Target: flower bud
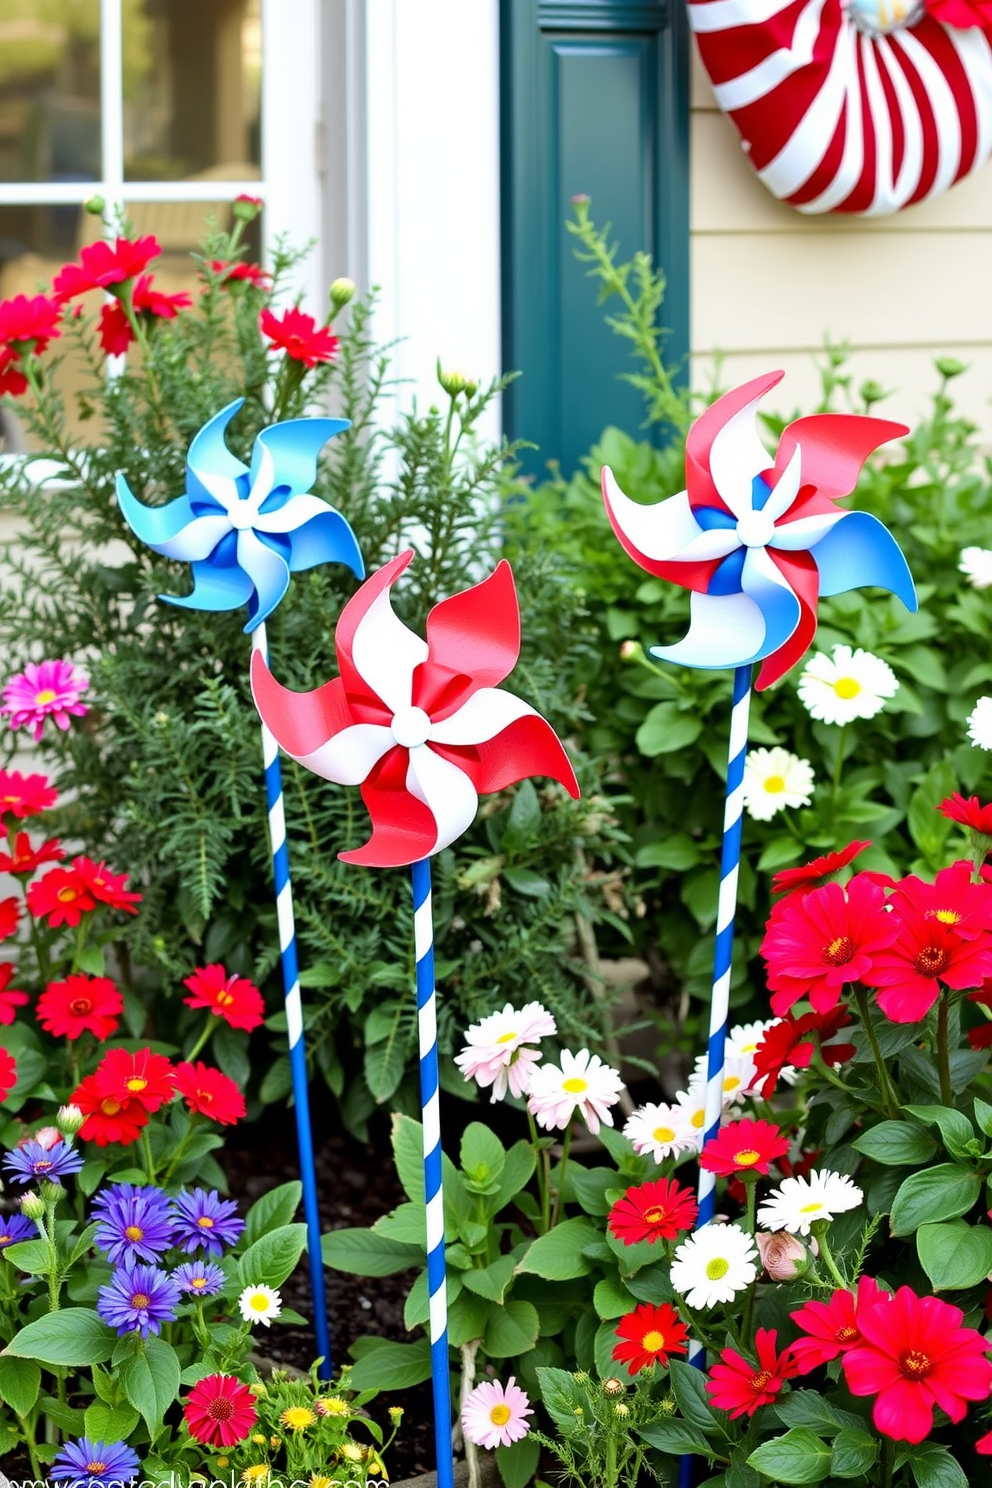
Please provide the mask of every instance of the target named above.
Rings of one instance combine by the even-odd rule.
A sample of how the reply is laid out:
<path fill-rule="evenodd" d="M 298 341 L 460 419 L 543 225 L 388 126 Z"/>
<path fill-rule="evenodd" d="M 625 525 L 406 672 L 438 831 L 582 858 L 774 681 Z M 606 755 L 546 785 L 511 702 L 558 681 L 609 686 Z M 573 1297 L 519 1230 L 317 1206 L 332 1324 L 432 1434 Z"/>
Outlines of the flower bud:
<path fill-rule="evenodd" d="M 438 358 L 437 365 L 437 379 L 442 388 L 451 398 L 455 398 L 467 390 L 470 385 L 470 379 L 460 371 L 444 371 Z"/>
<path fill-rule="evenodd" d="M 616 1402 L 613 1407 L 615 1415 L 620 1418 L 627 1418 L 630 1414 L 630 1409 L 626 1402 Z"/>
<path fill-rule="evenodd" d="M 629 638 L 622 643 L 619 651 L 620 659 L 626 661 L 632 660 L 638 657 L 642 653 L 643 649 L 640 642 Z"/>
<path fill-rule="evenodd" d="M 40 1195 L 46 1206 L 55 1207 L 65 1196 L 65 1191 L 61 1184 L 55 1181 L 45 1180 L 40 1184 Z"/>
<path fill-rule="evenodd" d="M 354 281 L 346 277 L 339 277 L 330 284 L 329 295 L 332 308 L 332 315 L 336 313 L 353 299 L 357 291 L 357 287 Z"/>
<path fill-rule="evenodd" d="M 64 1136 L 69 1137 L 75 1136 L 81 1128 L 86 1118 L 80 1108 L 72 1103 L 60 1107 L 56 1119 L 56 1123 L 59 1130 Z"/>
<path fill-rule="evenodd" d="M 102 217 L 106 207 L 106 203 L 104 197 L 98 194 L 94 194 L 84 202 L 84 210 L 91 215 Z"/>
<path fill-rule="evenodd" d="M 28 1139 L 37 1143 L 47 1151 L 51 1150 L 54 1146 L 63 1140 L 63 1133 L 55 1126 L 44 1126 L 37 1131 Z"/>
<path fill-rule="evenodd" d="M 402 1418 L 404 1413 L 404 1408 L 401 1406 L 390 1406 L 388 1412 L 390 1418 L 394 1425 L 398 1425 Z"/>
<path fill-rule="evenodd" d="M 766 1233 L 758 1233 L 756 1239 L 763 1267 L 771 1280 L 781 1282 L 792 1281 L 806 1272 L 809 1262 L 807 1249 L 799 1239 L 785 1231 Z"/>
<path fill-rule="evenodd" d="M 622 1381 L 615 1377 L 610 1377 L 602 1382 L 603 1391 L 608 1395 L 617 1395 L 625 1392 L 625 1387 Z"/>
<path fill-rule="evenodd" d="M 881 385 L 876 380 L 867 380 L 859 387 L 859 395 L 866 407 L 870 408 L 873 404 L 882 400 L 886 395 Z"/>
<path fill-rule="evenodd" d="M 935 360 L 936 369 L 945 380 L 950 380 L 957 376 L 962 375 L 967 369 L 967 364 L 954 357 L 940 357 Z"/>
<path fill-rule="evenodd" d="M 235 218 L 239 221 L 247 223 L 253 221 L 261 212 L 263 204 L 261 199 L 247 194 L 241 194 L 233 200 L 232 211 Z"/>
<path fill-rule="evenodd" d="M 21 1209 L 25 1216 L 33 1220 L 39 1220 L 45 1216 L 45 1205 L 39 1194 L 30 1191 L 21 1197 Z"/>

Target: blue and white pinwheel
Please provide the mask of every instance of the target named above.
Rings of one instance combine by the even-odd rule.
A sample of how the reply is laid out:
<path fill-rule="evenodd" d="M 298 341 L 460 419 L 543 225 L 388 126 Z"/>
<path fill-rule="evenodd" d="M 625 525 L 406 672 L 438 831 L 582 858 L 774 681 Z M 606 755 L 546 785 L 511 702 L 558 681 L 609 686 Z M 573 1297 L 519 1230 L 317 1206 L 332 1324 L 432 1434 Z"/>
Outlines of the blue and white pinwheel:
<path fill-rule="evenodd" d="M 603 496 L 612 527 L 626 551 L 644 570 L 692 590 L 690 632 L 676 645 L 650 648 L 653 656 L 690 666 L 706 668 L 740 667 L 763 661 L 755 686 L 760 690 L 780 678 L 807 651 L 816 631 L 818 598 L 871 584 L 895 593 L 911 611 L 917 608 L 915 589 L 904 556 L 887 528 L 869 513 L 840 509 L 834 502 L 852 492 L 866 457 L 883 442 L 908 432 L 904 425 L 859 415 L 826 413 L 799 419 L 783 430 L 774 462 L 757 435 L 755 419 L 759 398 L 784 375 L 777 372 L 760 376 L 720 397 L 692 426 L 686 444 L 686 490 L 650 507 L 627 498 L 606 466 L 602 473 Z"/>
<path fill-rule="evenodd" d="M 194 586 L 189 596 L 160 595 L 163 600 L 182 607 L 224 612 L 247 604 L 249 617 L 245 632 L 253 632 L 277 606 L 289 587 L 290 575 L 329 561 L 343 562 L 361 579 L 364 568 L 359 546 L 348 522 L 338 511 L 310 491 L 316 478 L 318 453 L 326 441 L 349 426 L 345 419 L 303 418 L 277 423 L 261 431 L 254 442 L 250 470 L 227 449 L 223 432 L 245 401 L 239 398 L 208 421 L 196 435 L 188 448 L 186 493 L 162 507 L 149 507 L 137 500 L 120 474 L 115 487 L 120 510 L 135 534 L 155 552 L 191 564 Z"/>

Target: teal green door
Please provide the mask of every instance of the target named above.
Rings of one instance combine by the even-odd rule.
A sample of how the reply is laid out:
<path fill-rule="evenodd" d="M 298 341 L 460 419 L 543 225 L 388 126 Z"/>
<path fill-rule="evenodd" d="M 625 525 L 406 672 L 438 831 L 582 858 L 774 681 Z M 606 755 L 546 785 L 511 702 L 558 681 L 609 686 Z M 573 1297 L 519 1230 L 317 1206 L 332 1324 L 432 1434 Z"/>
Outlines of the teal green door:
<path fill-rule="evenodd" d="M 503 366 L 522 372 L 504 397 L 504 425 L 509 436 L 533 441 L 540 449 L 525 456 L 524 469 L 537 474 L 554 458 L 568 475 L 608 423 L 636 433 L 643 419 L 642 398 L 616 375 L 633 367 L 628 346 L 605 326 L 594 286 L 572 254 L 573 240 L 564 228 L 574 194 L 590 195 L 594 222 L 611 222 L 622 260 L 643 248 L 664 268 L 669 284 L 661 319 L 668 330 L 667 359 L 678 363 L 688 351 L 688 116 L 687 29 L 682 0 L 501 0 Z"/>

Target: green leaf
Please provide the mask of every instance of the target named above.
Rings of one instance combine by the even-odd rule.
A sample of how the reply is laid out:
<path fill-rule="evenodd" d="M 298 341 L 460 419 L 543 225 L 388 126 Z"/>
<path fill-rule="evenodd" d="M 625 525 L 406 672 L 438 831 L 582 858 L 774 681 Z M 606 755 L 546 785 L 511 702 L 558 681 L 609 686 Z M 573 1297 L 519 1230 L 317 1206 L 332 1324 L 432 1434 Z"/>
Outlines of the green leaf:
<path fill-rule="evenodd" d="M 669 1364 L 670 1382 L 682 1415 L 690 1425 L 709 1435 L 718 1429 L 718 1422 L 710 1406 L 705 1388 L 705 1377 L 701 1371 L 684 1361 L 671 1359 Z"/>
<path fill-rule="evenodd" d="M 782 1436 L 765 1441 L 747 1459 L 748 1464 L 775 1482 L 790 1484 L 819 1483 L 830 1474 L 831 1466 L 831 1448 L 809 1429 L 801 1427 L 790 1430 Z"/>
<path fill-rule="evenodd" d="M 612 1205 L 606 1196 L 608 1191 L 626 1186 L 617 1171 L 601 1168 L 594 1168 L 583 1173 L 571 1168 L 569 1174 L 577 1199 L 586 1213 L 601 1218 L 607 1215 Z"/>
<path fill-rule="evenodd" d="M 497 1213 L 519 1193 L 523 1190 L 535 1170 L 535 1153 L 529 1142 L 521 1138 L 505 1153 L 505 1163 L 497 1194 L 491 1202 L 491 1212 Z"/>
<path fill-rule="evenodd" d="M 6 1247 L 3 1252 L 4 1258 L 26 1274 L 47 1276 L 51 1262 L 51 1254 L 48 1244 L 39 1238 L 17 1242 Z"/>
<path fill-rule="evenodd" d="M 422 1252 L 426 1247 L 426 1208 L 424 1204 L 407 1201 L 398 1206 L 393 1212 L 378 1219 L 372 1227 L 372 1233 L 377 1236 L 382 1236 L 409 1245 L 416 1245 Z"/>
<path fill-rule="evenodd" d="M 377 1277 L 393 1275 L 422 1265 L 424 1247 L 400 1242 L 365 1228 L 347 1228 L 330 1232 L 322 1236 L 321 1245 L 324 1264 L 330 1268 L 365 1277 Z"/>
<path fill-rule="evenodd" d="M 930 1160 L 936 1151 L 936 1143 L 922 1128 L 908 1121 L 888 1120 L 880 1123 L 864 1133 L 853 1142 L 853 1147 L 864 1155 L 879 1163 L 890 1166 L 917 1166 Z"/>
<path fill-rule="evenodd" d="M 355 1361 L 351 1375 L 351 1384 L 356 1390 L 373 1389 L 378 1391 L 407 1388 L 429 1379 L 431 1374 L 430 1346 L 426 1337 L 410 1344 L 394 1343 L 381 1338 L 366 1337 L 356 1340 L 351 1349 L 351 1355 Z"/>
<path fill-rule="evenodd" d="M 91 976 L 96 977 L 105 975 L 105 963 L 103 951 L 99 946 L 91 945 L 83 948 L 76 956 L 76 966 L 78 970 Z"/>
<path fill-rule="evenodd" d="M 692 713 L 682 711 L 677 703 L 671 702 L 659 702 L 651 708 L 636 733 L 635 740 L 638 748 L 642 754 L 650 758 L 665 753 L 672 753 L 682 749 L 695 742 L 702 732 L 703 721 Z"/>
<path fill-rule="evenodd" d="M 543 1404 L 562 1435 L 567 1437 L 575 1434 L 583 1429 L 581 1419 L 577 1412 L 586 1410 L 588 1403 L 580 1386 L 573 1376 L 564 1370 L 545 1366 L 537 1370 Z"/>
<path fill-rule="evenodd" d="M 974 1097 L 974 1103 L 975 1119 L 982 1131 L 987 1135 L 992 1136 L 992 1107 L 978 1097 Z"/>
<path fill-rule="evenodd" d="M 525 779 L 517 787 L 509 814 L 506 827 L 503 832 L 500 845 L 508 853 L 517 853 L 529 846 L 540 832 L 541 820 L 541 807 L 536 789 L 531 779 Z"/>
<path fill-rule="evenodd" d="M 238 1273 L 243 1287 L 262 1283 L 275 1289 L 285 1282 L 298 1263 L 307 1243 L 307 1227 L 303 1223 L 284 1225 L 263 1235 L 245 1250 L 238 1260 Z"/>
<path fill-rule="evenodd" d="M 479 1122 L 472 1122 L 467 1127 L 462 1138 L 460 1150 L 460 1161 L 469 1191 L 492 1189 L 496 1191 L 505 1166 L 506 1152 L 498 1137 L 487 1127 Z"/>
<path fill-rule="evenodd" d="M 959 1217 L 973 1207 L 981 1192 L 982 1182 L 980 1175 L 968 1169 L 952 1164 L 942 1164 L 908 1176 L 901 1185 L 894 1199 L 890 1219 L 892 1235 L 907 1235 L 916 1231 L 921 1225 Z"/>
<path fill-rule="evenodd" d="M 797 1389 L 777 1400 L 773 1408 L 780 1421 L 788 1427 L 807 1427 L 824 1437 L 833 1435 L 843 1428 L 860 1428 L 863 1424 L 860 1417 L 835 1407 L 815 1390 Z"/>
<path fill-rule="evenodd" d="M 470 1268 L 461 1273 L 463 1283 L 466 1289 L 485 1299 L 498 1304 L 502 1303 L 515 1273 L 515 1259 L 508 1255 L 498 1258 L 483 1269 Z"/>
<path fill-rule="evenodd" d="M 39 1365 L 32 1360 L 0 1356 L 0 1400 L 7 1404 L 17 1415 L 26 1416 L 36 1402 L 40 1388 L 41 1372 Z"/>
<path fill-rule="evenodd" d="M 598 1238 L 598 1232 L 588 1219 L 580 1216 L 566 1220 L 547 1233 L 533 1241 L 517 1268 L 519 1272 L 535 1274 L 547 1280 L 567 1280 L 587 1274 L 592 1267 L 582 1253 L 582 1246 Z"/>
<path fill-rule="evenodd" d="M 979 1284 L 992 1272 L 992 1229 L 971 1225 L 962 1219 L 946 1223 L 922 1223 L 916 1234 L 917 1249 L 920 1261 L 935 1290 L 963 1290 Z"/>
<path fill-rule="evenodd" d="M 548 879 L 530 869 L 519 866 L 505 867 L 502 871 L 502 879 L 515 891 L 529 897 L 538 898 L 542 897 L 549 892 L 551 886 Z"/>
<path fill-rule="evenodd" d="M 529 1351 L 535 1345 L 540 1329 L 540 1322 L 536 1307 L 527 1300 L 514 1299 L 507 1302 L 500 1308 L 489 1309 L 485 1330 L 483 1347 L 490 1358 L 510 1358 Z"/>
<path fill-rule="evenodd" d="M 86 1436 L 93 1440 L 108 1442 L 125 1441 L 129 1438 L 140 1418 L 139 1412 L 130 1405 L 124 1404 L 115 1405 L 99 1400 L 88 1407 L 85 1413 L 84 1429 Z"/>
<path fill-rule="evenodd" d="M 90 1308 L 65 1308 L 37 1319 L 20 1330 L 5 1347 L 4 1354 L 34 1359 L 48 1365 L 79 1366 L 107 1361 L 112 1355 L 118 1340 L 116 1335 Z"/>
<path fill-rule="evenodd" d="M 831 1476 L 845 1478 L 856 1478 L 868 1473 L 878 1457 L 878 1441 L 862 1429 L 844 1428 L 834 1439 L 832 1446 Z"/>
<path fill-rule="evenodd" d="M 593 1299 L 596 1312 L 600 1319 L 609 1320 L 618 1318 L 633 1310 L 634 1300 L 619 1280 L 612 1277 L 606 1277 L 596 1285 Z"/>
<path fill-rule="evenodd" d="M 497 1465 L 505 1488 L 526 1488 L 533 1480 L 539 1463 L 540 1453 L 540 1444 L 531 1437 L 526 1437 L 508 1446 L 498 1446 L 496 1453 Z"/>
<path fill-rule="evenodd" d="M 909 1464 L 918 1488 L 968 1488 L 968 1480 L 963 1470 L 945 1447 L 931 1442 L 913 1448 L 909 1456 Z"/>
<path fill-rule="evenodd" d="M 455 1303 L 450 1306 L 448 1324 L 449 1343 L 454 1348 L 460 1348 L 465 1344 L 483 1337 L 491 1311 L 490 1305 L 483 1299 L 463 1291 Z"/>
<path fill-rule="evenodd" d="M 968 1118 L 957 1110 L 940 1105 L 907 1105 L 904 1109 L 911 1115 L 927 1124 L 937 1124 L 947 1151 L 953 1156 L 959 1158 L 970 1156 L 967 1145 L 974 1140 L 975 1132 Z"/>
<path fill-rule="evenodd" d="M 672 1455 L 706 1455 L 712 1451 L 712 1446 L 700 1432 L 696 1431 L 684 1422 L 675 1420 L 662 1420 L 644 1426 L 638 1429 L 638 1433 L 642 1438 L 662 1452 Z"/>
<path fill-rule="evenodd" d="M 700 860 L 699 845 L 685 833 L 674 833 L 662 841 L 646 843 L 635 852 L 635 865 L 640 868 L 666 868 L 681 873 L 697 865 Z"/>
<path fill-rule="evenodd" d="M 269 1231 L 288 1225 L 292 1222 L 301 1202 L 302 1184 L 296 1179 L 264 1193 L 250 1208 L 246 1216 L 245 1230 L 241 1239 L 241 1249 L 247 1248 Z"/>

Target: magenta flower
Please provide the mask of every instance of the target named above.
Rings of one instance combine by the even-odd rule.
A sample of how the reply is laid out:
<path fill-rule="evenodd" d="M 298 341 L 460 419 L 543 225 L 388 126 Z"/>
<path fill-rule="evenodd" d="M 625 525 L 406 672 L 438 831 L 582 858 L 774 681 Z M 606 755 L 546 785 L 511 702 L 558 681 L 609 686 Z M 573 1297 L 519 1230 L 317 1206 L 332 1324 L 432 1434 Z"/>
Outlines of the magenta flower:
<path fill-rule="evenodd" d="M 463 1431 L 466 1438 L 476 1445 L 491 1449 L 500 1445 L 509 1446 L 527 1435 L 529 1428 L 526 1417 L 533 1414 L 528 1395 L 515 1383 L 515 1378 L 511 1375 L 505 1388 L 499 1381 L 486 1381 L 476 1387 L 465 1399 L 461 1415 Z"/>
<path fill-rule="evenodd" d="M 46 719 L 51 716 L 59 729 L 66 731 L 69 727 L 69 715 L 82 716 L 89 710 L 78 700 L 90 685 L 87 674 L 68 661 L 60 659 L 27 664 L 24 671 L 13 676 L 3 688 L 3 703 L 0 707 L 0 714 L 10 714 L 11 729 L 32 728 L 35 742 L 41 741 Z"/>

